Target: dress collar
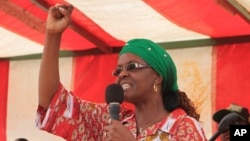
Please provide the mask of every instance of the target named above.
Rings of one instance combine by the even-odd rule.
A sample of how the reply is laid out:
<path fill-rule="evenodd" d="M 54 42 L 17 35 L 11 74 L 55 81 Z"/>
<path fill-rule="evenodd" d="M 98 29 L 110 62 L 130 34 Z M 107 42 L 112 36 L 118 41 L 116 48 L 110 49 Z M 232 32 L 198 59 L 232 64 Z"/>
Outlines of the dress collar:
<path fill-rule="evenodd" d="M 186 112 L 183 109 L 179 108 L 171 112 L 170 115 L 167 116 L 162 120 L 150 126 L 139 132 L 141 134 L 137 135 L 137 127 L 135 118 L 135 114 L 134 113 L 127 117 L 122 120 L 122 124 L 130 130 L 134 136 L 138 138 L 148 136 L 155 134 L 156 134 L 157 131 L 160 130 L 163 132 L 170 134 L 174 134 L 178 131 L 176 130 L 178 129 L 174 128 L 178 124 L 180 120 L 177 119 L 181 119 L 187 116 Z"/>

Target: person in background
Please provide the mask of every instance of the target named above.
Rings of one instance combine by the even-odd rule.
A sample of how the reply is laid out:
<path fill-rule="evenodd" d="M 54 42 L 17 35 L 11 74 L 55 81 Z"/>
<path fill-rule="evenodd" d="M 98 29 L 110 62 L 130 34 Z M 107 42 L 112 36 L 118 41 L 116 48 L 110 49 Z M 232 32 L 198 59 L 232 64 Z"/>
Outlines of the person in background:
<path fill-rule="evenodd" d="M 124 91 L 124 100 L 135 106 L 135 110 L 127 109 L 123 105 L 120 109 L 119 120 L 111 120 L 108 108 L 108 104 L 104 103 L 95 103 L 81 99 L 65 89 L 60 81 L 58 64 L 59 60 L 59 52 L 61 39 L 63 31 L 69 26 L 71 19 L 71 13 L 74 8 L 70 5 L 62 5 L 58 4 L 49 8 L 46 26 L 46 39 L 40 67 L 39 78 L 39 104 L 37 112 L 37 127 L 40 129 L 62 137 L 69 141 L 99 141 L 103 140 L 108 141 L 193 141 L 202 141 L 207 140 L 199 120 L 200 115 L 196 112 L 196 108 L 191 100 L 187 97 L 186 93 L 179 90 L 177 83 L 176 68 L 174 63 L 168 53 L 158 45 L 149 39 L 132 39 L 126 43 L 119 54 L 118 62 L 117 66 L 114 70 L 113 75 L 117 78 L 115 83 L 120 85 Z"/>
<path fill-rule="evenodd" d="M 213 114 L 213 120 L 218 124 L 219 124 L 222 118 L 228 114 L 233 112 L 238 114 L 239 118 L 238 119 L 234 124 L 241 125 L 246 125 L 250 123 L 249 120 L 249 110 L 246 108 L 234 103 L 230 104 L 228 108 L 224 109 L 222 109 Z M 225 132 L 220 134 L 220 137 L 221 141 L 230 141 L 230 132 L 229 130 Z"/>

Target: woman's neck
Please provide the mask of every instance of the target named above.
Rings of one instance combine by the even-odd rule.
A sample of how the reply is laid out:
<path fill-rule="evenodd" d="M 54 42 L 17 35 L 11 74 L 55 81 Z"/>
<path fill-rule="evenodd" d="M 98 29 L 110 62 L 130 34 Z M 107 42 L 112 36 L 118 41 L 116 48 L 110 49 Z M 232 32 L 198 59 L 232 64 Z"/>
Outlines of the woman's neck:
<path fill-rule="evenodd" d="M 159 122 L 163 120 L 168 114 L 168 113 L 164 108 L 164 107 L 160 105 L 153 107 L 152 105 L 148 107 L 146 106 L 137 106 L 135 110 L 135 116 L 137 125 L 137 129 L 138 131 L 139 132 L 154 124 Z"/>

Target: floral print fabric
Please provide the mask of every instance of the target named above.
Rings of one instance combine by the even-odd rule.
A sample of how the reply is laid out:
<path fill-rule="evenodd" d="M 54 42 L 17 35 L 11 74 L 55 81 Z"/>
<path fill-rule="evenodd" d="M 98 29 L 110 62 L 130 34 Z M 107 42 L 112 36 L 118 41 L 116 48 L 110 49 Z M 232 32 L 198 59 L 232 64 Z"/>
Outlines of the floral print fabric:
<path fill-rule="evenodd" d="M 36 123 L 38 128 L 59 136 L 63 138 L 68 141 L 103 141 L 103 128 L 105 124 L 104 121 L 110 118 L 108 109 L 108 105 L 105 103 L 92 103 L 81 99 L 75 96 L 71 93 L 66 90 L 62 85 L 60 85 L 48 109 L 47 110 L 40 106 L 38 106 Z M 134 112 L 132 110 L 121 107 L 120 114 L 120 119 L 124 126 L 128 128 L 138 141 L 202 141 L 206 140 L 203 130 L 198 121 L 190 117 L 181 109 L 177 109 L 173 111 L 170 115 L 163 120 L 148 127 L 140 132 L 140 134 L 137 134 L 137 130 L 135 116 Z"/>

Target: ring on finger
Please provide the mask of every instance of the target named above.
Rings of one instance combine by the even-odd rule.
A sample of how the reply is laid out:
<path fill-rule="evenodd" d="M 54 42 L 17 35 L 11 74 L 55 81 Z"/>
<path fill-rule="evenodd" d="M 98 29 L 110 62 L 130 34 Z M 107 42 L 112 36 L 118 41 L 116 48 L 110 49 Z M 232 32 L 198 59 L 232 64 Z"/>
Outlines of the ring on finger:
<path fill-rule="evenodd" d="M 107 132 L 104 132 L 104 137 L 107 137 Z"/>
<path fill-rule="evenodd" d="M 111 123 L 112 125 L 112 119 L 110 118 L 108 122 L 110 126 Z"/>

